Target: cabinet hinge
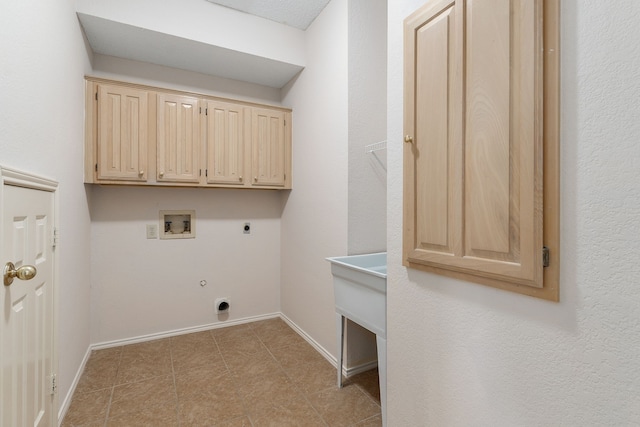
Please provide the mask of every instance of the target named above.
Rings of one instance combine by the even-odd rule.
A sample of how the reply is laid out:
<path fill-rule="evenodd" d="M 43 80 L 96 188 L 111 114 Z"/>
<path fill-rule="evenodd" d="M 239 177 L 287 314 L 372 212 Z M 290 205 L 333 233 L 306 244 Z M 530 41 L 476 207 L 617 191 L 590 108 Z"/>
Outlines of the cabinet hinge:
<path fill-rule="evenodd" d="M 51 380 L 51 386 L 50 393 L 51 395 L 55 395 L 57 392 L 57 381 L 56 374 L 52 374 L 50 378 Z"/>
<path fill-rule="evenodd" d="M 203 113 L 202 112 L 202 108 L 200 106 L 199 108 L 199 114 Z"/>
<path fill-rule="evenodd" d="M 205 169 L 205 177 L 208 177 L 208 169 Z"/>
<path fill-rule="evenodd" d="M 52 244 L 52 248 L 54 249 L 57 247 L 59 235 L 58 229 L 54 227 L 53 231 Z"/>
<path fill-rule="evenodd" d="M 544 246 L 542 252 L 542 257 L 543 267 L 549 267 L 550 263 L 550 252 L 548 247 Z"/>
<path fill-rule="evenodd" d="M 98 98 L 98 92 L 96 92 L 95 95 L 95 99 L 97 102 Z"/>
<path fill-rule="evenodd" d="M 98 172 L 98 165 L 96 162 L 95 167 L 95 171 Z"/>
<path fill-rule="evenodd" d="M 200 168 L 199 172 L 199 176 L 203 175 L 202 174 L 202 170 Z"/>
<path fill-rule="evenodd" d="M 206 108 L 205 111 L 205 115 L 209 116 L 208 115 L 208 108 Z"/>

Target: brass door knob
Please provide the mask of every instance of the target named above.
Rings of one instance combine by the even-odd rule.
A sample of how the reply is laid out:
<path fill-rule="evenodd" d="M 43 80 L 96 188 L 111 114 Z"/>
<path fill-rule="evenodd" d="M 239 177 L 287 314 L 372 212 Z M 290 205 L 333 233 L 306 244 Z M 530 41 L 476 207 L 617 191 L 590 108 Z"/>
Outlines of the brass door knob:
<path fill-rule="evenodd" d="M 406 135 L 404 139 L 404 142 L 407 143 L 413 143 L 413 137 L 409 135 Z"/>
<path fill-rule="evenodd" d="M 4 281 L 4 285 L 7 286 L 11 285 L 16 277 L 21 280 L 29 280 L 33 278 L 37 273 L 36 267 L 29 265 L 20 266 L 17 270 L 12 262 L 7 262 L 4 267 L 3 272 Z"/>

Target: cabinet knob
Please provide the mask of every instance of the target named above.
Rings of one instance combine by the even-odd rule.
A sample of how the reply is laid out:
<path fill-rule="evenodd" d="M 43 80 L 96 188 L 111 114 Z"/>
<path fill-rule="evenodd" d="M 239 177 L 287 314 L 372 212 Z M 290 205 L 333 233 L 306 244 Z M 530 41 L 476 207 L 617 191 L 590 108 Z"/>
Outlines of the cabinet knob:
<path fill-rule="evenodd" d="M 413 137 L 409 135 L 406 135 L 404 139 L 404 142 L 407 143 L 413 143 Z"/>
<path fill-rule="evenodd" d="M 164 174 L 164 172 L 160 172 L 159 174 L 159 178 L 163 178 Z"/>
<path fill-rule="evenodd" d="M 140 177 L 144 176 L 144 171 L 142 170 L 139 171 L 139 175 Z"/>
<path fill-rule="evenodd" d="M 243 180 L 242 176 L 239 176 L 239 181 L 242 182 Z"/>
<path fill-rule="evenodd" d="M 258 178 L 256 177 L 254 177 L 254 182 L 258 182 Z"/>

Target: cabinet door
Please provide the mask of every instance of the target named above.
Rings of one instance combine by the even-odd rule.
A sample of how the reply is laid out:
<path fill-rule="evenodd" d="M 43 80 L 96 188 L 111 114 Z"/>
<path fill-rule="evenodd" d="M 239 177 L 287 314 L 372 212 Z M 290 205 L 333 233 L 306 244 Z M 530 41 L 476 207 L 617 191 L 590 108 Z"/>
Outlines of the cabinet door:
<path fill-rule="evenodd" d="M 199 164 L 200 152 L 200 116 L 197 98 L 170 94 L 159 93 L 157 103 L 157 180 L 163 182 L 200 182 L 200 168 Z"/>
<path fill-rule="evenodd" d="M 245 151 L 246 146 L 245 135 L 244 106 L 216 101 L 207 101 L 207 164 L 206 183 L 213 184 L 244 185 L 244 173 Z"/>
<path fill-rule="evenodd" d="M 551 299 L 558 297 L 534 291 L 543 289 L 543 178 L 544 129 L 543 124 L 544 86 L 543 48 L 544 0 L 494 0 L 472 1 L 432 1 L 405 21 L 405 154 L 405 174 L 404 259 L 407 266 L 425 266 L 436 272 L 454 272 L 459 277 L 513 290 L 526 286 L 535 290 L 523 292 Z"/>
<path fill-rule="evenodd" d="M 131 88 L 100 84 L 98 88 L 97 115 L 97 180 L 107 180 L 146 181 L 148 126 L 148 92 Z"/>
<path fill-rule="evenodd" d="M 255 108 L 252 108 L 252 185 L 257 186 L 285 186 L 286 175 L 286 160 L 285 115 L 284 111 Z"/>

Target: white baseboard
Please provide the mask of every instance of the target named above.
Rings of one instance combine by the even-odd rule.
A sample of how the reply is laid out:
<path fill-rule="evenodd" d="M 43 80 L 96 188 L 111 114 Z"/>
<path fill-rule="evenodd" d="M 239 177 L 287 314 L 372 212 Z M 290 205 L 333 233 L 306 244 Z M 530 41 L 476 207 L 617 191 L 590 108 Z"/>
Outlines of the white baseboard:
<path fill-rule="evenodd" d="M 91 350 L 97 350 L 126 345 L 144 342 L 186 334 L 227 327 L 280 317 L 280 313 L 273 313 L 264 315 L 250 317 L 228 321 L 209 324 L 157 333 L 117 340 L 103 342 L 91 345 Z"/>
<path fill-rule="evenodd" d="M 68 410 L 71 403 L 72 399 L 81 377 L 84 371 L 91 354 L 92 348 L 89 346 L 77 371 L 71 386 L 67 394 L 64 398 L 58 412 L 58 426 L 60 426 Z"/>
<path fill-rule="evenodd" d="M 310 336 L 294 322 L 281 312 L 279 316 L 295 331 L 313 347 L 330 363 L 337 369 L 337 358 L 330 353 Z M 354 375 L 376 368 L 378 364 L 376 360 L 364 364 L 353 366 L 348 368 L 342 367 L 342 373 L 344 377 L 348 378 Z"/>

